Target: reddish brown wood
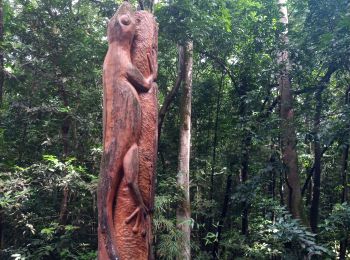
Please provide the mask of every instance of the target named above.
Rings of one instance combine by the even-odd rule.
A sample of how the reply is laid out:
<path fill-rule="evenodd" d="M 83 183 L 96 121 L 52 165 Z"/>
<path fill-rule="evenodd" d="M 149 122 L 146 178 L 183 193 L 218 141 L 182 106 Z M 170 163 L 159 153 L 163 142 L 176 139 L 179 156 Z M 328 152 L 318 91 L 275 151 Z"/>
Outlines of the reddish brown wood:
<path fill-rule="evenodd" d="M 110 21 L 108 27 L 108 36 L 109 48 L 105 59 L 103 76 L 104 86 L 104 121 L 103 152 L 98 193 L 99 223 L 99 259 L 152 259 L 151 248 L 152 235 L 151 228 L 151 210 L 153 206 L 157 140 L 157 87 L 154 81 L 157 74 L 157 35 L 158 29 L 154 17 L 146 11 L 141 11 L 134 13 L 130 4 L 125 1 Z"/>

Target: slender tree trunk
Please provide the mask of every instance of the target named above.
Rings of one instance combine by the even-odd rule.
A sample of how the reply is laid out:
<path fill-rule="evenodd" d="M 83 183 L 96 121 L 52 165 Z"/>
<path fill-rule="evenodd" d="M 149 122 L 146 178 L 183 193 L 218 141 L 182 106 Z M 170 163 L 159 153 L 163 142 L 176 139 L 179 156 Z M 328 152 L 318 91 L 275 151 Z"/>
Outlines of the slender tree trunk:
<path fill-rule="evenodd" d="M 347 174 L 348 168 L 349 145 L 349 134 L 346 134 L 345 139 L 345 143 L 342 150 L 341 167 L 342 186 L 343 188 L 341 196 L 341 202 L 343 203 L 348 201 L 348 178 Z M 341 260 L 345 260 L 346 258 L 346 254 L 348 242 L 348 238 L 347 236 L 342 240 L 340 242 L 339 259 Z M 345 105 L 348 110 L 349 102 L 350 86 L 346 92 L 345 101 Z M 350 127 L 350 125 L 347 126 Z"/>
<path fill-rule="evenodd" d="M 68 156 L 69 152 L 69 137 L 68 137 L 70 126 L 70 119 L 68 113 L 67 115 L 66 113 L 61 126 L 61 131 L 63 150 L 63 156 L 64 160 Z M 62 225 L 66 225 L 68 214 L 68 207 L 69 193 L 69 188 L 70 187 L 66 186 L 63 189 L 63 195 L 61 203 L 59 218 L 59 223 Z M 64 83 L 61 82 L 60 85 L 59 93 L 64 105 L 66 108 L 69 106 L 68 95 L 65 88 Z"/>
<path fill-rule="evenodd" d="M 348 177 L 347 173 L 348 169 L 348 162 L 349 148 L 349 144 L 345 144 L 343 148 L 342 154 L 341 165 L 342 186 L 344 188 L 342 189 L 341 202 L 343 203 L 348 201 Z"/>
<path fill-rule="evenodd" d="M 2 107 L 3 101 L 3 94 L 4 76 L 4 61 L 3 52 L 3 48 L 1 45 L 0 50 L 0 108 Z M 0 249 L 1 251 L 4 247 L 4 224 L 2 208 L 0 206 Z M 0 0 L 0 43 L 3 43 L 3 0 Z"/>
<path fill-rule="evenodd" d="M 219 244 L 221 240 L 222 235 L 222 231 L 226 217 L 228 210 L 228 206 L 231 193 L 232 181 L 232 167 L 230 167 L 230 172 L 228 176 L 227 177 L 225 193 L 224 200 L 222 207 L 221 213 L 218 226 L 217 229 L 217 241 L 215 241 L 212 251 L 212 258 L 215 259 L 220 259 L 219 256 Z"/>
<path fill-rule="evenodd" d="M 183 199 L 179 204 L 177 210 L 177 223 L 179 228 L 183 234 L 182 248 L 178 259 L 185 260 L 191 259 L 190 241 L 191 227 L 190 197 L 189 188 L 190 181 L 189 176 L 191 134 L 191 103 L 192 81 L 193 57 L 193 43 L 189 41 L 179 48 L 184 52 L 185 62 L 185 68 L 183 90 L 180 106 L 180 141 L 178 161 L 178 177 L 177 175 L 178 185 L 183 189 Z"/>
<path fill-rule="evenodd" d="M 4 215 L 2 211 L 2 209 L 0 206 L 0 253 L 5 247 L 5 242 L 4 237 L 5 239 L 4 232 L 5 225 L 4 222 Z M 1 257 L 1 253 L 0 255 Z"/>
<path fill-rule="evenodd" d="M 4 89 L 3 91 L 4 81 L 4 61 L 3 48 L 4 47 L 0 46 L 0 108 L 2 107 L 3 99 L 3 95 Z M 3 20 L 3 0 L 0 0 L 0 43 L 4 42 L 3 41 L 3 25 L 4 27 Z"/>
<path fill-rule="evenodd" d="M 317 231 L 319 212 L 320 189 L 321 179 L 321 157 L 322 155 L 319 133 L 320 122 L 322 109 L 322 88 L 316 92 L 315 96 L 316 102 L 316 108 L 314 122 L 314 127 L 313 131 L 314 139 L 314 170 L 313 181 L 312 198 L 310 212 L 310 223 L 311 229 L 315 234 Z"/>
<path fill-rule="evenodd" d="M 241 126 L 243 130 L 243 138 L 241 142 L 241 165 L 240 176 L 241 184 L 244 185 L 248 181 L 249 175 L 249 152 L 251 144 L 251 136 L 249 132 L 245 128 L 245 119 L 247 115 L 247 110 L 246 97 L 248 85 L 248 79 L 244 77 L 242 80 L 242 83 L 239 89 L 240 102 L 239 107 L 239 114 L 243 119 Z M 242 235 L 248 235 L 248 230 L 249 222 L 248 224 L 249 214 L 249 209 L 250 205 L 246 202 L 243 202 L 242 205 L 241 231 Z"/>
<path fill-rule="evenodd" d="M 242 156 L 241 171 L 241 180 L 242 184 L 244 184 L 248 181 L 249 159 L 249 149 L 251 145 L 251 138 L 249 134 L 247 132 L 247 136 L 244 139 L 243 143 L 244 147 Z M 248 235 L 249 229 L 249 210 L 250 206 L 249 203 L 245 202 L 242 205 L 243 210 L 242 211 L 242 222 L 241 231 L 243 235 Z"/>
<path fill-rule="evenodd" d="M 279 177 L 279 187 L 278 187 L 280 198 L 280 204 L 281 206 L 285 206 L 285 202 L 284 189 L 283 191 L 284 187 L 284 182 L 282 174 L 280 174 Z"/>
<path fill-rule="evenodd" d="M 321 94 L 322 93 L 325 87 L 326 87 L 330 80 L 332 75 L 337 69 L 333 64 L 330 64 L 326 73 L 319 82 L 317 90 L 317 93 L 319 90 Z M 309 183 L 313 174 L 315 170 L 315 161 L 312 167 L 307 173 L 307 177 L 302 189 L 302 196 L 304 196 L 306 191 L 309 186 Z M 333 138 L 328 146 L 323 148 L 321 152 L 321 159 L 326 151 L 330 148 L 333 143 L 335 142 L 336 138 Z M 347 130 L 346 133 L 348 132 Z"/>
<path fill-rule="evenodd" d="M 275 201 L 276 197 L 276 170 L 275 170 L 273 165 L 276 161 L 275 155 L 273 154 L 271 154 L 270 159 L 271 160 L 269 160 L 272 167 L 272 169 L 270 172 L 270 182 L 268 186 L 268 191 L 273 201 Z M 275 213 L 273 210 L 271 213 L 271 219 L 274 223 L 275 217 Z M 272 152 L 274 151 L 271 148 Z"/>
<path fill-rule="evenodd" d="M 341 201 L 342 203 L 347 202 L 348 198 L 347 197 L 348 189 L 347 184 L 348 186 L 348 179 L 347 174 L 348 162 L 349 146 L 350 145 L 346 144 L 343 149 L 342 156 L 341 164 L 342 184 L 343 188 L 342 192 Z M 348 242 L 348 236 L 347 236 L 340 241 L 339 258 L 341 260 L 345 260 L 346 258 L 346 254 Z"/>
<path fill-rule="evenodd" d="M 278 63 L 280 67 L 279 84 L 281 99 L 281 132 L 282 154 L 282 160 L 286 167 L 287 195 L 288 207 L 293 217 L 294 218 L 301 219 L 303 214 L 302 211 L 300 183 L 300 179 L 298 173 L 297 163 L 296 138 L 294 123 L 293 101 L 291 89 L 291 83 L 289 77 L 289 60 L 287 47 L 288 43 L 288 13 L 286 5 L 288 0 L 278 0 L 279 8 L 281 15 L 281 22 L 285 28 L 280 37 L 281 47 L 278 56 Z"/>
<path fill-rule="evenodd" d="M 218 138 L 218 128 L 219 118 L 221 98 L 221 93 L 224 77 L 224 75 L 223 74 L 220 84 L 219 89 L 217 94 L 216 109 L 215 125 L 214 132 L 213 148 L 212 155 L 212 159 L 211 178 L 211 186 L 210 197 L 211 201 L 213 199 L 214 181 L 214 176 L 216 165 L 216 154 Z"/>

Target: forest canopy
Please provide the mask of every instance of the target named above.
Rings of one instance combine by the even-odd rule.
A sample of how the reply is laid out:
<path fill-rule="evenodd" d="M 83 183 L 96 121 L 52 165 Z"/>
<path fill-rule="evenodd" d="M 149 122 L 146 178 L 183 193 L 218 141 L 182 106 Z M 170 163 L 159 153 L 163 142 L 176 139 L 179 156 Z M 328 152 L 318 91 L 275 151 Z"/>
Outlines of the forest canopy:
<path fill-rule="evenodd" d="M 350 259 L 349 151 L 350 143 L 350 2 L 346 0 L 175 0 L 144 1 L 129 1 L 137 8 L 143 8 L 153 13 L 159 25 L 158 70 L 159 137 L 155 205 L 153 220 L 155 259 L 183 259 L 185 248 L 190 248 L 192 259 Z M 107 0 L 0 0 L 0 259 L 97 259 L 97 200 L 96 193 L 102 149 L 102 63 L 107 50 L 106 24 L 123 1 Z M 179 182 L 177 176 L 184 173 L 179 169 L 180 129 L 186 115 L 191 122 L 188 186 Z M 177 209 L 184 201 L 189 203 L 191 216 L 186 222 L 189 228 L 186 232 L 179 228 Z"/>

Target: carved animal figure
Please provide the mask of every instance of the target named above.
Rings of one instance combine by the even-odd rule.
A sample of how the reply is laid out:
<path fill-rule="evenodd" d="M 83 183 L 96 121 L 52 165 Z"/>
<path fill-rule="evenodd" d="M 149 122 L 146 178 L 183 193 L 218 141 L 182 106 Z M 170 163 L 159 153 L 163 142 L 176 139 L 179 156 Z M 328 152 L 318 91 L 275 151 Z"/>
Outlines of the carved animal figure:
<path fill-rule="evenodd" d="M 138 234 L 134 234 L 132 230 L 133 225 L 117 221 L 121 219 L 125 219 L 134 211 L 136 206 L 126 182 L 122 181 L 118 190 L 116 205 L 114 209 L 116 236 L 118 252 L 121 259 L 140 260 L 152 259 L 153 254 L 152 247 L 152 231 L 151 226 L 152 210 L 154 202 L 154 187 L 156 170 L 157 148 L 157 122 L 158 116 L 157 89 L 157 85 L 155 82 L 149 92 L 139 92 L 139 97 L 141 108 L 141 116 L 142 120 L 140 137 L 138 141 L 139 159 L 138 185 L 145 205 L 150 211 L 146 219 L 146 235 L 142 236 Z M 152 53 L 154 67 L 153 75 L 156 76 L 157 71 L 158 27 L 153 15 L 146 11 L 135 11 L 136 29 L 131 52 L 131 58 L 132 62 L 146 78 L 151 74 L 147 53 Z"/>
<path fill-rule="evenodd" d="M 99 260 L 119 259 L 114 226 L 115 220 L 113 210 L 116 203 L 116 195 L 122 181 L 125 181 L 137 208 L 123 221 L 130 223 L 135 220 L 132 230 L 135 234 L 146 235 L 145 222 L 148 212 L 138 186 L 139 159 L 138 142 L 141 131 L 141 107 L 138 92 L 147 92 L 152 86 L 154 79 L 154 60 L 151 54 L 147 54 L 151 75 L 146 79 L 139 70 L 131 63 L 131 47 L 134 37 L 136 25 L 133 11 L 130 3 L 124 2 L 109 22 L 107 35 L 109 47 L 105 59 L 103 67 L 103 76 L 104 94 L 103 103 L 104 107 L 103 120 L 103 152 L 101 164 L 98 192 L 99 227 L 98 231 L 99 241 Z"/>

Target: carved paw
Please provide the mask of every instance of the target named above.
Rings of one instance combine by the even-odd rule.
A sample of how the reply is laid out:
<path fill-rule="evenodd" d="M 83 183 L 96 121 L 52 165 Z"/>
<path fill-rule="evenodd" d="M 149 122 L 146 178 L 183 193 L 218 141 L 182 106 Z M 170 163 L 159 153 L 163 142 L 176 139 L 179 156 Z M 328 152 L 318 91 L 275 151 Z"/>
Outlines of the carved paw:
<path fill-rule="evenodd" d="M 147 210 L 146 206 L 138 206 L 134 211 L 125 221 L 126 224 L 130 224 L 131 221 L 135 218 L 136 218 L 136 220 L 135 224 L 132 229 L 133 233 L 137 234 L 141 229 L 141 235 L 144 236 L 146 235 L 146 220 L 148 212 L 148 208 Z"/>

